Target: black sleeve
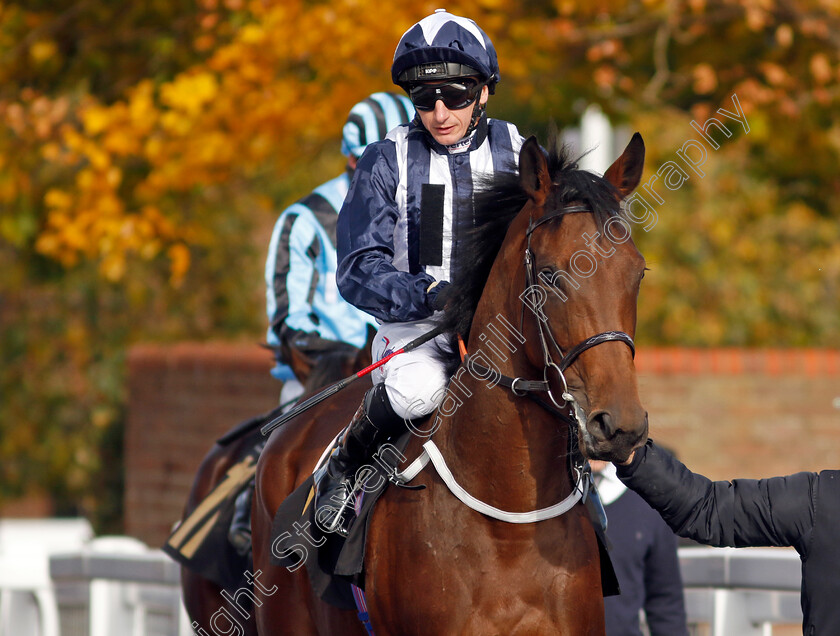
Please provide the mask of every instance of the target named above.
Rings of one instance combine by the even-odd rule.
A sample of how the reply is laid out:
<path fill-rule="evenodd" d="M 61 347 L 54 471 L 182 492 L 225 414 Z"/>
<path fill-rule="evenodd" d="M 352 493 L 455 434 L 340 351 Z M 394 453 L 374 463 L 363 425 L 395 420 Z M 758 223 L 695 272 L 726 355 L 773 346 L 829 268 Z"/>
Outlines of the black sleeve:
<path fill-rule="evenodd" d="M 793 546 L 801 554 L 805 553 L 814 522 L 815 473 L 799 473 L 789 476 L 757 480 L 745 479 L 713 482 L 704 476 L 693 473 L 671 455 L 658 447 L 651 439 L 646 445 L 636 451 L 633 461 L 628 466 L 617 466 L 617 473 L 622 482 L 642 496 L 662 517 L 677 534 L 705 544 L 721 547 L 774 546 Z"/>

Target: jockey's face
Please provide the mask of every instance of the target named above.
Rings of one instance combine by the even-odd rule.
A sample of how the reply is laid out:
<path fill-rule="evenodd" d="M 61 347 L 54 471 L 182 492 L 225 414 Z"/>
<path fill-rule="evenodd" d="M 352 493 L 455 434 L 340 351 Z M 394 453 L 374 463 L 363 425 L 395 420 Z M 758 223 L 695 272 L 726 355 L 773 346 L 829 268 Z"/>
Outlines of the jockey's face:
<path fill-rule="evenodd" d="M 438 99 L 435 103 L 434 109 L 429 111 L 417 110 L 423 124 L 436 141 L 443 145 L 450 145 L 456 143 L 465 136 L 473 114 L 474 102 L 461 109 L 450 109 L 446 107 L 442 99 Z M 489 96 L 489 89 L 484 85 L 479 98 L 481 104 L 485 104 Z"/>

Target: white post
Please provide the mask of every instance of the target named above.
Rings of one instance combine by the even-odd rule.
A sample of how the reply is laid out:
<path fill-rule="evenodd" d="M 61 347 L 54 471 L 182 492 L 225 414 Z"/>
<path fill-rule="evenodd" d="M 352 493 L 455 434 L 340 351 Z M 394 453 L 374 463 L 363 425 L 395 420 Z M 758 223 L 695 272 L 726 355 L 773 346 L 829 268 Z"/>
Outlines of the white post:
<path fill-rule="evenodd" d="M 711 636 L 763 636 L 762 627 L 751 622 L 748 615 L 748 610 L 744 594 L 736 591 L 720 589 L 714 591 L 713 604 L 713 619 Z"/>
<path fill-rule="evenodd" d="M 613 146 L 613 131 L 609 120 L 596 103 L 587 107 L 581 119 L 581 135 L 580 152 L 589 152 L 581 159 L 580 168 L 602 175 L 608 169 L 615 157 Z"/>

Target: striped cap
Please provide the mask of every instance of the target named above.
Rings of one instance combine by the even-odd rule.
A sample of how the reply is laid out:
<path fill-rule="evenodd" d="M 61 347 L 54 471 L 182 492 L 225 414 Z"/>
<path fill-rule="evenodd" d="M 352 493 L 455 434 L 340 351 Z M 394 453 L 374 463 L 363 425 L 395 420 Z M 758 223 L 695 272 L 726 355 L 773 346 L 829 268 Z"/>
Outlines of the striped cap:
<path fill-rule="evenodd" d="M 406 96 L 388 92 L 377 92 L 353 106 L 344 125 L 341 151 L 344 155 L 360 157 L 368 144 L 384 139 L 388 132 L 399 125 L 409 123 L 414 117 L 415 113 L 413 105 Z"/>
<path fill-rule="evenodd" d="M 396 47 L 392 67 L 392 82 L 404 88 L 413 81 L 424 81 L 438 77 L 453 77 L 476 74 L 487 82 L 491 95 L 500 79 L 499 68 L 495 49 L 489 37 L 473 20 L 451 14 L 442 9 L 438 9 L 405 32 Z M 468 69 L 456 70 L 459 65 Z M 447 72 L 440 72 L 443 66 Z"/>

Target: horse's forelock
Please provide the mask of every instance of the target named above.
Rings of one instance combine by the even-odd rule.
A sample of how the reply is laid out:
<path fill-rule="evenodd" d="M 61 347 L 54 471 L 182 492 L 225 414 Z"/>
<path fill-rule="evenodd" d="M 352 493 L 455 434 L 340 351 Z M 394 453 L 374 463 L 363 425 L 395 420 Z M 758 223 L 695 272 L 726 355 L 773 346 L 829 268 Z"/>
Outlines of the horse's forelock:
<path fill-rule="evenodd" d="M 602 228 L 609 218 L 620 215 L 620 194 L 616 187 L 602 176 L 579 168 L 579 162 L 588 152 L 574 158 L 571 149 L 568 145 L 561 145 L 558 138 L 554 136 L 549 141 L 550 150 L 548 160 L 549 170 L 555 189 L 552 194 L 554 205 L 558 207 L 575 202 L 584 204 L 594 213 L 598 225 Z"/>

